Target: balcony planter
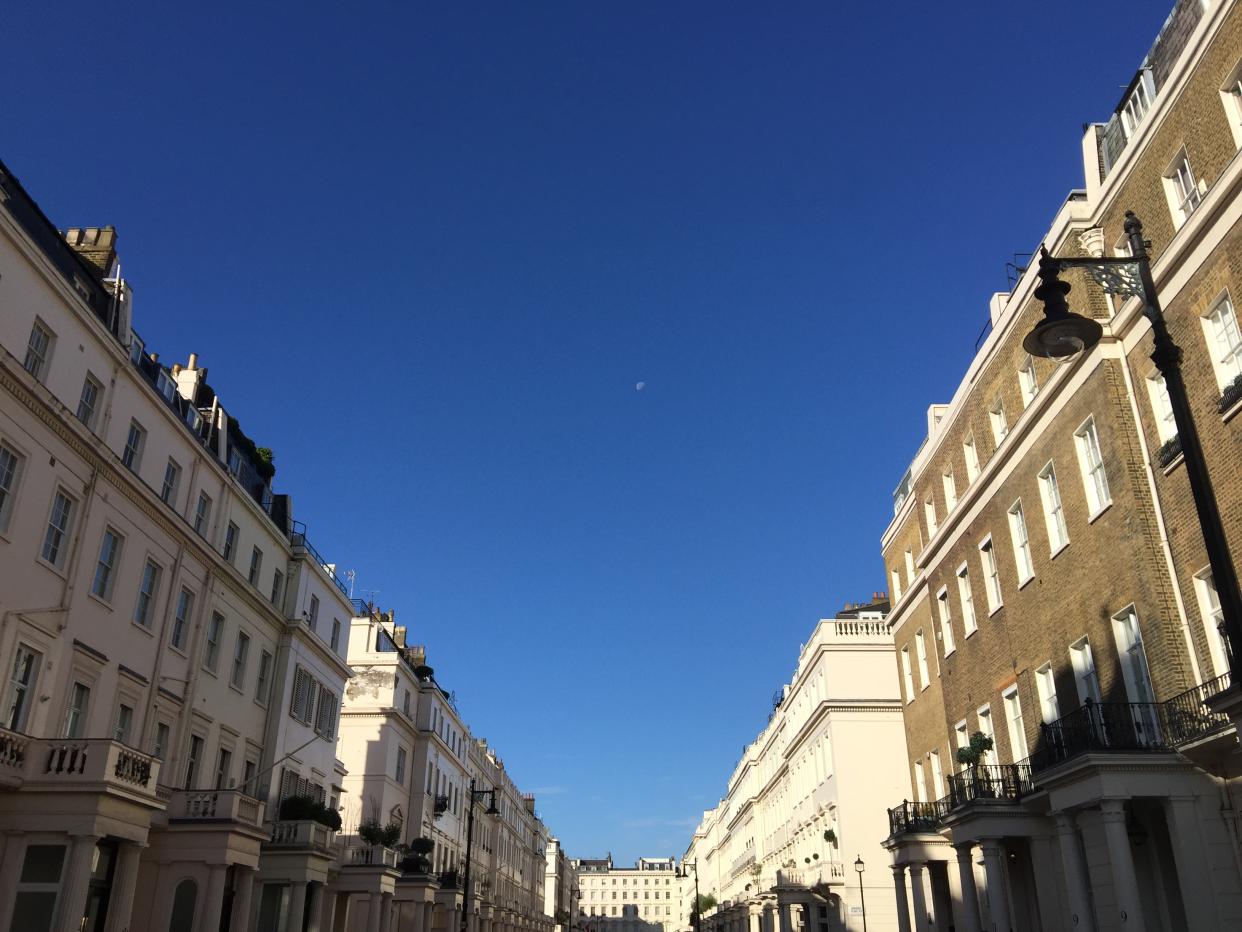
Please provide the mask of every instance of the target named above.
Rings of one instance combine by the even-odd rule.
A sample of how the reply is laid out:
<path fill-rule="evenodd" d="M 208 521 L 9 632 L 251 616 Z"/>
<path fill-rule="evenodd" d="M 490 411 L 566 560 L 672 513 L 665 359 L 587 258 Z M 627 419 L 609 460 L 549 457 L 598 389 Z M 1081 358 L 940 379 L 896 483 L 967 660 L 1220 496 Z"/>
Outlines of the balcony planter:
<path fill-rule="evenodd" d="M 289 796 L 282 801 L 279 812 L 279 818 L 283 821 L 296 821 L 313 820 L 325 826 L 335 832 L 340 830 L 342 824 L 340 813 L 307 796 Z"/>
<path fill-rule="evenodd" d="M 1183 452 L 1179 435 L 1175 435 L 1162 444 L 1158 449 L 1156 453 L 1156 460 L 1161 468 L 1166 468 L 1171 465 L 1174 461 Z"/>
<path fill-rule="evenodd" d="M 1242 375 L 1238 375 L 1230 384 L 1226 386 L 1218 402 L 1218 409 L 1219 413 L 1224 414 L 1238 402 L 1242 399 Z"/>
<path fill-rule="evenodd" d="M 435 844 L 433 840 L 425 837 L 416 837 L 410 841 L 408 845 L 409 849 L 415 853 L 425 856 L 431 853 Z"/>
<path fill-rule="evenodd" d="M 384 826 L 380 825 L 377 820 L 369 819 L 362 822 L 358 828 L 358 836 L 367 844 L 371 846 L 381 846 L 387 848 L 393 848 L 400 840 L 401 828 L 399 824 L 391 822 Z"/>
<path fill-rule="evenodd" d="M 439 876 L 439 884 L 442 889 L 455 889 L 459 887 L 458 874 L 456 870 L 449 870 L 442 872 Z"/>

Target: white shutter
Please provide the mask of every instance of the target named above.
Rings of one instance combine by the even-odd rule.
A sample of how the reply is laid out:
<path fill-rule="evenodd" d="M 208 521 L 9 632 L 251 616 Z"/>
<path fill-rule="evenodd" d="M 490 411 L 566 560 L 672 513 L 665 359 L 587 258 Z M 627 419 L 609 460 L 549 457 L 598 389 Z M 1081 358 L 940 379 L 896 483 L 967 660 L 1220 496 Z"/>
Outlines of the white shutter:
<path fill-rule="evenodd" d="M 290 714 L 294 719 L 305 722 L 307 719 L 305 711 L 311 684 L 311 679 L 299 665 L 295 670 L 295 675 L 291 699 Z"/>

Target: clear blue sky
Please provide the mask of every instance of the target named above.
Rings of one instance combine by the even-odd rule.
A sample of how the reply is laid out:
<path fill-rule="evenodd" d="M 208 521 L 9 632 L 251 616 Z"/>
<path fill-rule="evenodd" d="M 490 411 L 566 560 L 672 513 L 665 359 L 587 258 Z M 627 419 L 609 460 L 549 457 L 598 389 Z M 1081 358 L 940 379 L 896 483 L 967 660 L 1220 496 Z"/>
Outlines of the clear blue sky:
<path fill-rule="evenodd" d="M 1173 0 L 1054 0 L 1042 4 L 578 2 L 574 3 L 14 4 L 5 11 L 3 158 L 59 226 L 115 224 L 142 336 L 170 360 L 198 352 L 224 402 L 258 443 L 275 448 L 278 477 L 314 542 L 408 624 L 477 734 L 489 737 L 572 855 L 680 855 L 701 810 L 714 803 L 816 619 L 885 586 L 878 545 L 896 485 L 923 435 L 925 406 L 951 396 L 1014 251 L 1031 251 L 1070 187 L 1081 186 L 1081 124 L 1107 118 Z"/>

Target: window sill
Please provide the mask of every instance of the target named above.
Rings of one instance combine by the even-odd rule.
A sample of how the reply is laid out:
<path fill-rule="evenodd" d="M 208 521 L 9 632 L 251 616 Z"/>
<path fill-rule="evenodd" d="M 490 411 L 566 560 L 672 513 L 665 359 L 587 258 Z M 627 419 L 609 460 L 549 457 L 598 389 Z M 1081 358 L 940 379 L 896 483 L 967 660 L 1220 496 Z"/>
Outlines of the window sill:
<path fill-rule="evenodd" d="M 956 653 L 956 646 L 944 651 L 943 658 L 947 659 L 951 656 Z"/>
<path fill-rule="evenodd" d="M 1242 398 L 1241 398 L 1221 414 L 1222 422 L 1226 424 L 1242 411 Z"/>
<path fill-rule="evenodd" d="M 93 592 L 88 592 L 88 598 L 110 612 L 114 612 L 115 610 L 111 602 Z"/>
<path fill-rule="evenodd" d="M 1111 500 L 1104 504 L 1088 518 L 1088 524 L 1092 524 L 1100 517 L 1104 514 L 1111 508 L 1112 504 Z"/>
<path fill-rule="evenodd" d="M 1035 579 L 1035 574 L 1031 574 L 1019 583 L 1018 590 L 1020 591 L 1022 590 Z"/>
<path fill-rule="evenodd" d="M 205 665 L 201 667 L 202 671 L 207 673 L 214 678 L 218 678 L 218 674 L 217 671 Z"/>
<path fill-rule="evenodd" d="M 182 657 L 188 658 L 188 653 L 184 647 L 180 647 L 170 642 L 168 645 L 168 649 Z"/>
<path fill-rule="evenodd" d="M 993 617 L 1002 610 L 1004 606 L 1002 602 L 994 607 L 989 607 L 989 618 Z"/>
<path fill-rule="evenodd" d="M 62 579 L 68 579 L 64 569 L 49 562 L 40 556 L 35 558 L 35 562 Z"/>
<path fill-rule="evenodd" d="M 1051 560 L 1056 558 L 1061 553 L 1068 548 L 1070 542 L 1067 540 L 1054 550 L 1051 551 L 1049 559 Z"/>
<path fill-rule="evenodd" d="M 136 621 L 131 619 L 131 625 L 136 628 L 149 637 L 154 638 L 155 636 L 154 632 L 149 628 Z"/>
<path fill-rule="evenodd" d="M 979 630 L 977 626 L 966 632 L 964 640 L 968 640 L 976 634 Z"/>
<path fill-rule="evenodd" d="M 238 694 L 244 696 L 244 689 L 241 687 L 231 682 L 229 684 L 229 689 Z"/>
<path fill-rule="evenodd" d="M 1162 471 L 1165 476 L 1171 475 L 1175 470 L 1184 463 L 1184 454 L 1179 452 L 1168 464 L 1162 467 Z"/>

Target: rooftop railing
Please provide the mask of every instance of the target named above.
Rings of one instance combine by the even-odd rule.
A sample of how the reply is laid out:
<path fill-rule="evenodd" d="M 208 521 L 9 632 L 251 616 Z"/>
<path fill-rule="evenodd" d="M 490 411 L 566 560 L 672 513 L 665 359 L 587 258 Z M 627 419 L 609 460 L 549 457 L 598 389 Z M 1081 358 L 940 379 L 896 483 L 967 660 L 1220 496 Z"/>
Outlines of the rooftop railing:
<path fill-rule="evenodd" d="M 302 548 L 310 555 L 346 598 L 353 602 L 347 584 L 337 575 L 334 565 L 328 563 L 307 539 L 305 524 L 299 521 L 293 521 L 290 533 L 290 543 L 296 548 Z"/>

